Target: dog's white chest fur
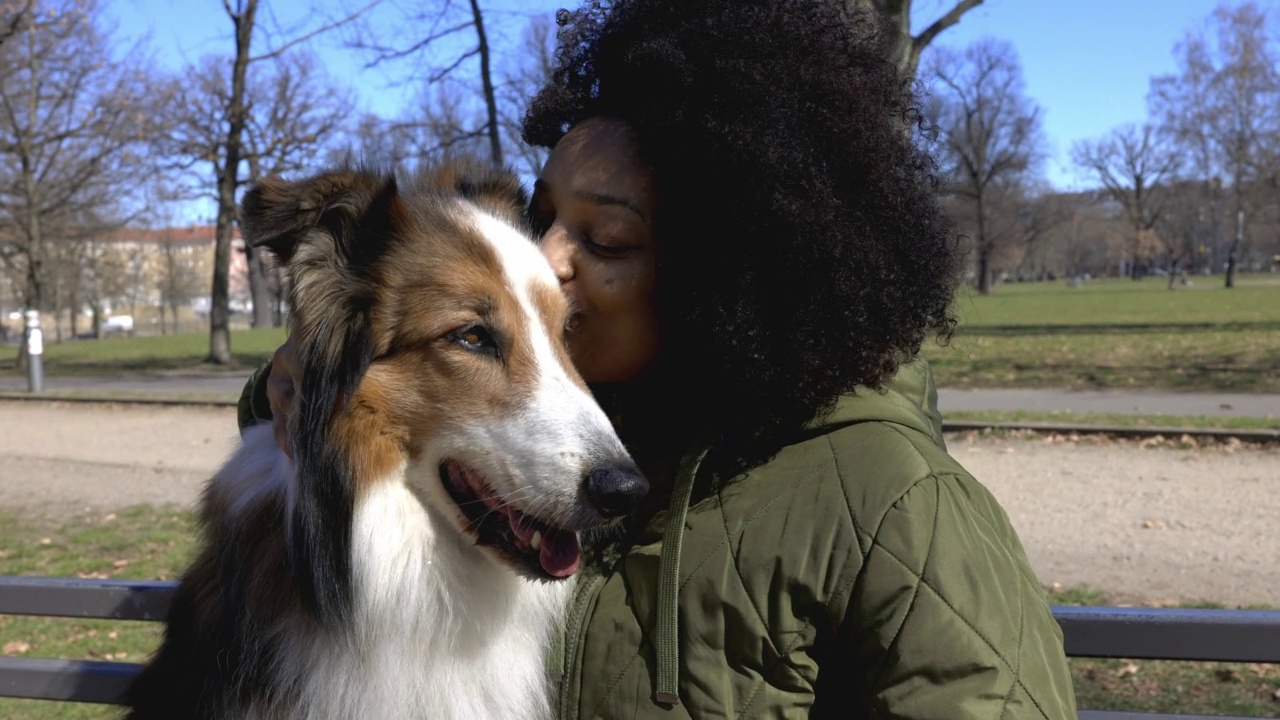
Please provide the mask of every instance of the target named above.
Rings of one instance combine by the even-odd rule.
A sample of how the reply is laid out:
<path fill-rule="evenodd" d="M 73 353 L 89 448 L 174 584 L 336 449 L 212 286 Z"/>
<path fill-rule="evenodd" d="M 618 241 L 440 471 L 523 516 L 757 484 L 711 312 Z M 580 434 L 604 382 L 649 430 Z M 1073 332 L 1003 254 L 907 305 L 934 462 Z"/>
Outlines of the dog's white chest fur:
<path fill-rule="evenodd" d="M 353 582 L 356 592 L 351 627 L 313 639 L 291 656 L 307 664 L 281 667 L 282 681 L 299 683 L 301 702 L 295 716 L 312 720 L 423 718 L 469 720 L 550 717 L 551 684 L 545 663 L 550 640 L 572 588 L 571 581 L 548 583 L 525 580 L 478 552 L 471 541 L 419 503 L 403 482 L 379 482 L 357 506 L 353 530 Z"/>

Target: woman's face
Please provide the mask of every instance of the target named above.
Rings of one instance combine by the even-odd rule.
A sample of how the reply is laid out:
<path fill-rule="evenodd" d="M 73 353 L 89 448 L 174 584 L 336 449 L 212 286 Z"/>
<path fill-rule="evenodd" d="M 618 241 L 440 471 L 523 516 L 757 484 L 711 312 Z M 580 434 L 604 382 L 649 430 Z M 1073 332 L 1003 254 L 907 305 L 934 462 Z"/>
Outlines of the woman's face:
<path fill-rule="evenodd" d="M 653 226 L 657 202 L 652 171 L 640 160 L 633 136 L 624 122 L 595 118 L 576 125 L 557 143 L 536 183 L 531 203 L 531 217 L 542 249 L 576 311 L 570 323 L 569 347 L 578 371 L 587 383 L 625 382 L 636 378 L 651 365 L 659 350 L 654 294 L 656 262 Z"/>

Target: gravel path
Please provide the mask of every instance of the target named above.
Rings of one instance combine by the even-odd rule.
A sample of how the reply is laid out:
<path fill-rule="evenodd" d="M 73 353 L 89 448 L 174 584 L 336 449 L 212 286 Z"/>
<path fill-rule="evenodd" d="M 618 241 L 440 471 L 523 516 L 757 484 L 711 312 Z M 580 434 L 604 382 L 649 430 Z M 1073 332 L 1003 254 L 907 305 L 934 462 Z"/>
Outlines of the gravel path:
<path fill-rule="evenodd" d="M 1225 448 L 1194 450 L 1141 447 L 1134 443 L 1049 442 L 1038 439 L 994 439 L 968 435 L 949 439 L 952 453 L 991 489 L 1007 510 L 1043 583 L 1070 586 L 1085 585 L 1105 591 L 1123 601 L 1146 602 L 1209 600 L 1229 604 L 1280 604 L 1280 449 Z M 0 506 L 38 513 L 62 514 L 148 503 L 192 505 L 203 483 L 236 442 L 234 409 L 109 406 L 0 402 Z"/>

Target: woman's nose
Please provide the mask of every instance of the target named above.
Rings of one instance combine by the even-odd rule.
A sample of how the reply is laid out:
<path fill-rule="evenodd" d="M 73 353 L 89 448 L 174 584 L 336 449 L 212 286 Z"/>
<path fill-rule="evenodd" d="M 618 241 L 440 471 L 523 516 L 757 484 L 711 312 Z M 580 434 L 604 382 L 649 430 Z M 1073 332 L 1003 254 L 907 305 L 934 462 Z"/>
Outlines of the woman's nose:
<path fill-rule="evenodd" d="M 560 283 L 565 284 L 574 278 L 574 261 L 573 244 L 567 232 L 557 224 L 549 228 L 543 236 L 539 244 L 539 248 L 550 265 Z"/>

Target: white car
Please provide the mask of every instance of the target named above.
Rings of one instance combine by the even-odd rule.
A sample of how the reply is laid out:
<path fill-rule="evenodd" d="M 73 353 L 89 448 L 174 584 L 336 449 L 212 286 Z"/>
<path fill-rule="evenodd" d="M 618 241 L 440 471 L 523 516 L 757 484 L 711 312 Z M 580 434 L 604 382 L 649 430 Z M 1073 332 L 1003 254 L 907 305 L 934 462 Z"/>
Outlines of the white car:
<path fill-rule="evenodd" d="M 117 315 L 105 318 L 102 323 L 101 328 L 101 332 L 103 336 L 108 336 L 116 333 L 132 335 L 134 331 L 134 318 L 130 315 Z"/>

